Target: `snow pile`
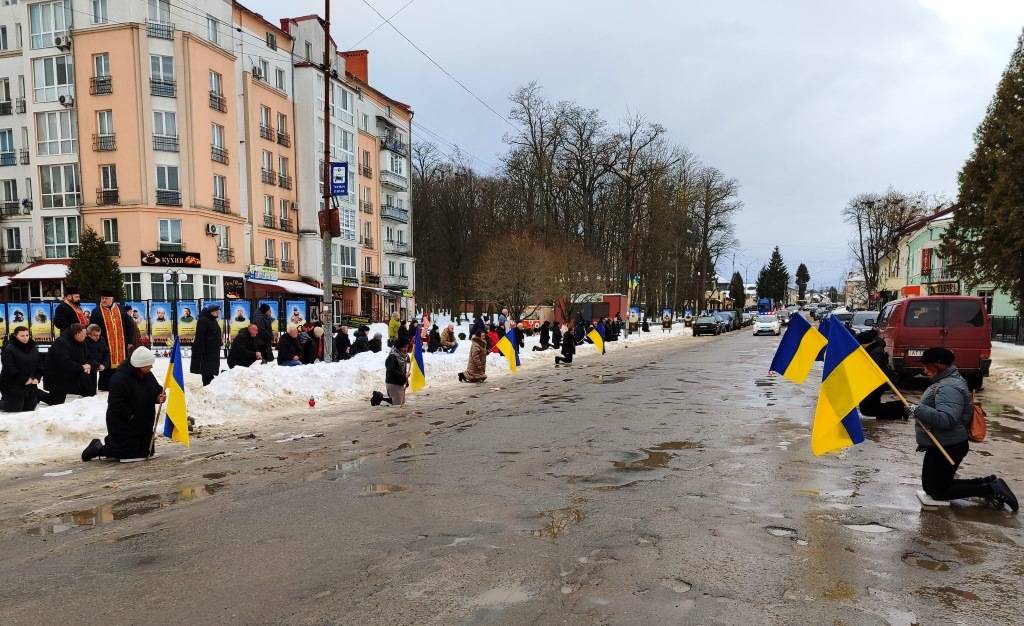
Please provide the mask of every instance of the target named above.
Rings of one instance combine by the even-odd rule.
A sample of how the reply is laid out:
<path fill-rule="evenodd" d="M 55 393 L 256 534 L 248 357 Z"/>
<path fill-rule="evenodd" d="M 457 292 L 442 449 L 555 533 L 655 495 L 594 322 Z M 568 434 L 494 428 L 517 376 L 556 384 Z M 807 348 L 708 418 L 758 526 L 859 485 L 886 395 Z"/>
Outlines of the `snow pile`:
<path fill-rule="evenodd" d="M 198 425 L 241 424 L 268 421 L 275 417 L 305 409 L 311 396 L 315 399 L 317 408 L 329 407 L 351 400 L 367 400 L 374 390 L 383 390 L 385 363 L 389 350 L 386 346 L 380 353 L 363 353 L 345 361 L 284 368 L 273 363 L 223 371 L 208 387 L 202 387 L 200 377 L 188 373 L 188 360 L 184 359 L 188 412 Z M 88 440 L 105 435 L 106 394 L 101 392 L 97 397 L 73 399 L 62 405 L 52 407 L 43 405 L 30 413 L 0 413 L 0 464 L 31 462 L 49 458 L 77 456 Z M 428 390 L 459 384 L 457 374 L 465 369 L 471 341 L 461 339 L 456 353 L 424 353 Z M 662 333 L 661 328 L 652 326 L 652 331 L 605 344 L 609 356 L 629 345 L 689 336 L 690 330 L 678 325 L 671 334 Z M 533 352 L 532 348 L 540 343 L 537 334 L 527 338 L 519 356 L 526 375 L 541 364 L 550 365 L 558 352 L 551 350 Z M 487 371 L 489 380 L 509 374 L 507 362 L 499 354 L 488 356 Z M 585 344 L 577 348 L 576 359 L 589 359 L 597 356 L 593 345 Z M 153 374 L 163 383 L 168 363 L 167 358 L 158 358 Z M 384 324 L 373 324 L 369 336 L 379 332 L 386 341 L 388 327 Z M 468 323 L 456 327 L 456 335 L 470 332 Z M 415 394 L 409 394 L 410 402 L 415 403 Z M 436 320 L 443 329 L 445 320 Z"/>
<path fill-rule="evenodd" d="M 1001 342 L 992 342 L 993 350 L 993 361 L 990 374 L 991 380 L 999 385 L 1010 389 L 1024 391 L 1024 346 Z"/>

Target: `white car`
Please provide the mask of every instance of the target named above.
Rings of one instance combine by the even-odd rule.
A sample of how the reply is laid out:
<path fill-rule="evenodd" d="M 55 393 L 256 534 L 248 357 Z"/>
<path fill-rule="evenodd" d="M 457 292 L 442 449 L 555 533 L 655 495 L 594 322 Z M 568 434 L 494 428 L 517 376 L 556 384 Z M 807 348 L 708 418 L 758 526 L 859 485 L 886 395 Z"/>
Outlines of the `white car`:
<path fill-rule="evenodd" d="M 758 315 L 753 324 L 753 334 L 756 336 L 762 334 L 769 334 L 777 336 L 781 334 L 781 324 L 777 315 Z"/>

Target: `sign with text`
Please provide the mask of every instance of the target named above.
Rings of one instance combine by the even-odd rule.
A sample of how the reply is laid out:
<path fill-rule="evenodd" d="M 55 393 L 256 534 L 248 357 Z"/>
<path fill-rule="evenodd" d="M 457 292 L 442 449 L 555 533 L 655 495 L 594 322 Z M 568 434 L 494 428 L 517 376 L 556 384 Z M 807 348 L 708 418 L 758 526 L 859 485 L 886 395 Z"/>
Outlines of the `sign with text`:
<path fill-rule="evenodd" d="M 274 282 L 278 281 L 278 272 L 276 268 L 271 266 L 249 265 L 246 272 L 246 278 Z"/>
<path fill-rule="evenodd" d="M 223 276 L 223 282 L 224 294 L 227 299 L 240 299 L 244 297 L 244 282 L 242 277 L 234 276 Z"/>
<path fill-rule="evenodd" d="M 185 267 L 192 267 L 197 268 L 201 267 L 201 254 L 196 252 L 172 251 L 155 250 L 147 251 L 144 250 L 140 252 L 142 266 Z"/>
<path fill-rule="evenodd" d="M 331 162 L 330 176 L 331 182 L 331 195 L 335 197 L 348 195 L 348 162 Z"/>

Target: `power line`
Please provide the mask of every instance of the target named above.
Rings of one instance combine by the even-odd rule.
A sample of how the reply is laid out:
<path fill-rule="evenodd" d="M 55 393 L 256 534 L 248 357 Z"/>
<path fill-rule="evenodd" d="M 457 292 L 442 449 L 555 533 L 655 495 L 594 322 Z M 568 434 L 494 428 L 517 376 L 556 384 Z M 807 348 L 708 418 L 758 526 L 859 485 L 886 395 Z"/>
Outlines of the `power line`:
<path fill-rule="evenodd" d="M 416 0 L 407 0 L 409 1 L 391 15 L 386 21 L 382 21 L 365 35 L 354 43 L 346 47 L 351 50 L 357 46 L 372 35 L 389 21 L 397 16 Z"/>
<path fill-rule="evenodd" d="M 368 0 L 361 0 L 382 19 L 399 35 L 404 39 L 443 73 L 492 113 L 507 124 L 514 129 L 518 129 L 510 120 L 493 108 L 467 86 L 421 48 L 408 37 L 375 8 Z"/>
<path fill-rule="evenodd" d="M 415 127 L 425 132 L 432 137 L 435 141 L 439 141 L 459 152 L 464 153 L 479 163 L 493 170 L 498 170 L 497 166 L 477 156 L 471 152 L 437 132 L 430 129 L 414 119 L 413 124 Z"/>

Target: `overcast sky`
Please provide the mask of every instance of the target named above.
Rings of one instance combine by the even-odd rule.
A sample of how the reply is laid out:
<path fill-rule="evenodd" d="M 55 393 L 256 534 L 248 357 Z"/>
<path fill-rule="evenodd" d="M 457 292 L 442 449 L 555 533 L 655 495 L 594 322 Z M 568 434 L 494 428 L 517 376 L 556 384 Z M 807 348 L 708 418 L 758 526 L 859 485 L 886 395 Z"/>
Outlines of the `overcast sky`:
<path fill-rule="evenodd" d="M 895 188 L 956 197 L 956 174 L 973 146 L 972 138 L 1024 24 L 1024 3 L 1019 0 L 802 0 L 710 2 L 651 0 L 414 0 L 392 23 L 496 110 L 507 115 L 509 92 L 530 81 L 538 81 L 550 99 L 568 99 L 600 110 L 613 124 L 636 112 L 667 127 L 670 139 L 739 181 L 744 208 L 738 219 L 739 246 L 734 267 L 752 279 L 777 243 L 792 273 L 801 260 L 809 265 L 812 286 L 836 284 L 851 263 L 847 245 L 851 232 L 838 215 L 848 199 L 857 193 Z M 416 109 L 415 122 L 471 153 L 484 171 L 496 165 L 509 125 L 467 94 L 386 24 L 357 45 L 370 50 L 370 80 L 375 86 Z M 334 39 L 347 49 L 382 22 L 366 2 L 388 17 L 409 0 L 332 0 Z M 323 0 L 249 0 L 244 3 L 276 23 L 285 5 L 292 15 L 322 12 Z M 724 275 L 734 268 L 731 257 L 718 265 Z"/>

